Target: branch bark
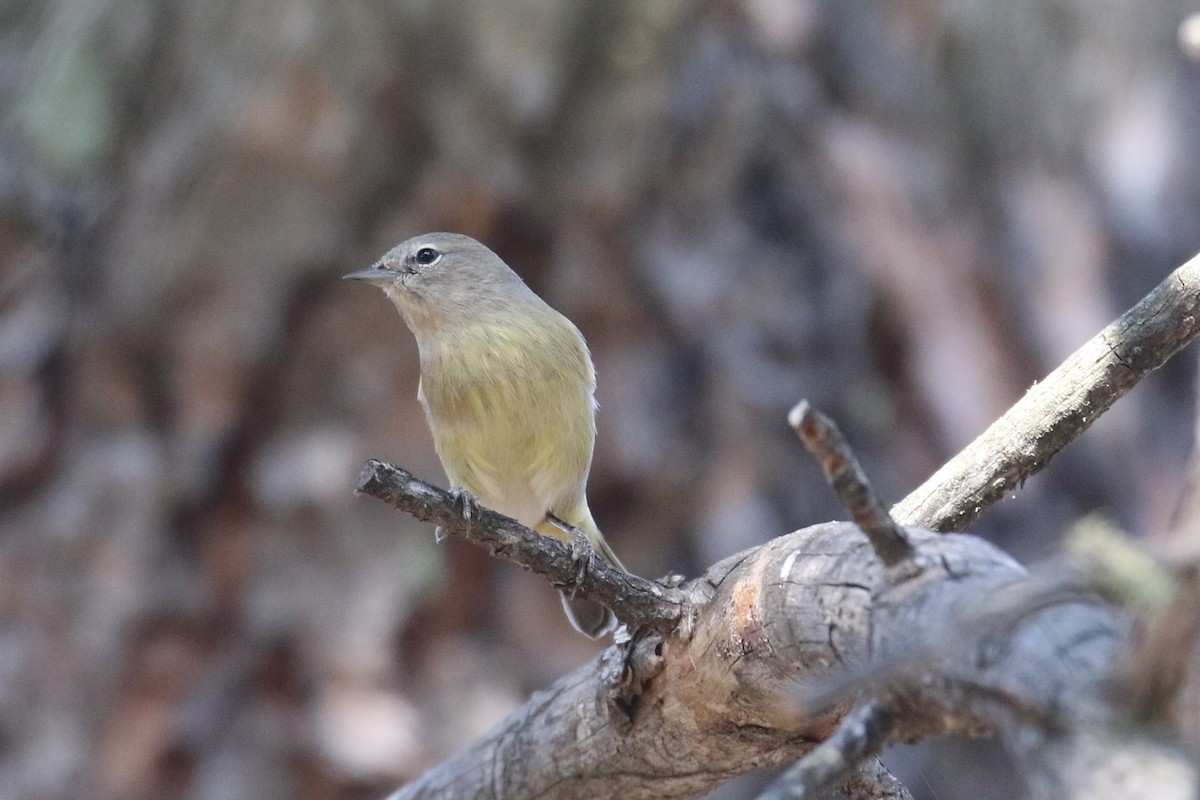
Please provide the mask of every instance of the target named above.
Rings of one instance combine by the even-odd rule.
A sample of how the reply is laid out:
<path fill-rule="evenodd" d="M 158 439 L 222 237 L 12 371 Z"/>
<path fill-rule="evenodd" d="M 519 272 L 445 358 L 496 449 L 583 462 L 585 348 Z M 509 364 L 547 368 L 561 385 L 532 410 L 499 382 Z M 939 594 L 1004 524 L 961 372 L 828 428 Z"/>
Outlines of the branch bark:
<path fill-rule="evenodd" d="M 789 412 L 788 421 L 808 450 L 820 463 L 827 479 L 841 503 L 850 512 L 855 523 L 868 537 L 881 561 L 888 567 L 898 564 L 912 555 L 912 548 L 903 533 L 872 489 L 856 458 L 836 426 L 829 418 L 812 408 L 808 401 L 802 401 Z"/>
<path fill-rule="evenodd" d="M 420 480 L 404 469 L 373 459 L 362 467 L 356 486 L 356 492 L 373 496 L 421 520 L 436 523 L 445 534 L 459 536 L 486 548 L 492 555 L 506 559 L 545 577 L 555 586 L 575 591 L 597 600 L 615 611 L 619 620 L 633 628 L 644 627 L 660 631 L 671 631 L 685 619 L 688 608 L 686 596 L 677 589 L 625 572 L 601 558 L 590 558 L 581 565 L 568 545 L 537 534 L 514 520 L 481 506 L 469 517 L 463 514 L 460 504 L 451 493 Z"/>
<path fill-rule="evenodd" d="M 701 607 L 692 638 L 650 636 L 632 658 L 642 679 L 635 702 L 620 710 L 611 703 L 613 664 L 631 659 L 616 647 L 534 697 L 480 741 L 392 795 L 392 800 L 423 798 L 683 798 L 700 796 L 734 775 L 794 761 L 834 731 L 844 707 L 816 710 L 806 707 L 800 688 L 879 659 L 905 661 L 915 648 L 930 654 L 926 670 L 894 683 L 887 704 L 897 710 L 895 737 L 905 739 L 948 733 L 982 733 L 1008 724 L 1026 708 L 1057 708 L 1056 721 L 1076 719 L 1099 707 L 1106 664 L 1125 627 L 1106 606 L 1067 598 L 1013 622 L 1006 637 L 1011 646 L 997 650 L 993 638 L 944 654 L 944 625 L 970 627 L 962 617 L 1000 587 L 1027 579 L 1019 566 L 1000 551 L 973 537 L 908 530 L 922 571 L 915 578 L 890 587 L 866 537 L 850 523 L 827 523 L 785 536 L 719 564 L 687 587 Z"/>
<path fill-rule="evenodd" d="M 969 445 L 891 510 L 898 522 L 939 531 L 962 531 L 985 509 L 1039 470 L 1058 452 L 1087 429 L 1106 410 L 1150 372 L 1159 367 L 1200 332 L 1200 255 L 1175 270 L 1142 300 L 1080 348 L 1043 381 L 1033 386 L 1014 406 Z"/>
<path fill-rule="evenodd" d="M 863 760 L 878 753 L 893 734 L 898 720 L 890 708 L 877 701 L 869 701 L 848 713 L 829 737 L 815 747 L 755 800 L 805 800 L 819 797 L 821 792 L 834 782 L 850 773 Z"/>

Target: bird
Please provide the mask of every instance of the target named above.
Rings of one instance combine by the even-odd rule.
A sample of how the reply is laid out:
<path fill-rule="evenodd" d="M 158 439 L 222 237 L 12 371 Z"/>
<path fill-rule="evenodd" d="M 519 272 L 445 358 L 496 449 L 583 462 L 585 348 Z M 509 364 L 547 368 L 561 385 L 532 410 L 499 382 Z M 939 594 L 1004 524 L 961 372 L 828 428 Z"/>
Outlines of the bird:
<path fill-rule="evenodd" d="M 436 232 L 415 236 L 395 246 L 370 267 L 344 276 L 377 285 L 395 306 L 417 341 L 420 364 L 418 392 L 439 458 L 453 489 L 545 536 L 571 543 L 571 527 L 583 532 L 594 551 L 620 569 L 625 569 L 599 530 L 587 503 L 586 489 L 595 443 L 595 372 L 588 346 L 578 328 L 538 296 L 500 257 L 483 244 L 464 234 Z M 578 631 L 595 639 L 615 629 L 616 621 L 611 611 L 598 602 L 562 593 L 567 618 Z"/>

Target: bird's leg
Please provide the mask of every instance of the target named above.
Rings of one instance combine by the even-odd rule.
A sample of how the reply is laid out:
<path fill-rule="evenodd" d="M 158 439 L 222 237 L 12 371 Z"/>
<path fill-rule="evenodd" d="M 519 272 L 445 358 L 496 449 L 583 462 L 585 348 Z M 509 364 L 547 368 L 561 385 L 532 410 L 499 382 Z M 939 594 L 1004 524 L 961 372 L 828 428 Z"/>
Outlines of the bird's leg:
<path fill-rule="evenodd" d="M 480 503 L 473 493 L 463 487 L 451 486 L 447 491 L 451 503 L 463 518 L 469 520 L 476 516 Z M 435 531 L 435 541 L 440 542 L 445 538 L 445 534 L 441 526 L 436 526 Z"/>
<path fill-rule="evenodd" d="M 552 514 L 548 514 L 546 518 L 554 525 L 568 534 L 571 550 L 573 564 L 575 568 L 575 578 L 570 597 L 573 597 L 576 588 L 591 568 L 595 557 L 595 549 L 583 530 L 567 523 Z"/>

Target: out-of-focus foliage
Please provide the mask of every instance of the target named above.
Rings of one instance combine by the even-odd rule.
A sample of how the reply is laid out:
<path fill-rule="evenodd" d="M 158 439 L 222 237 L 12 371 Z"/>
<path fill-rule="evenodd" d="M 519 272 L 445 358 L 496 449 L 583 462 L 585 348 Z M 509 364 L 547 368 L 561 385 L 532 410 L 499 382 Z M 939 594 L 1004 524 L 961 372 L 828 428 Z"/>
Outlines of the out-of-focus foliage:
<path fill-rule="evenodd" d="M 785 423 L 786 410 L 803 395 L 840 421 L 883 495 L 897 500 L 1007 407 L 1022 391 L 1200 246 L 1199 69 L 1179 52 L 1175 31 L 1192 8 L 1180 0 L 896 0 L 630 0 L 119 2 L 28 0 L 0 12 L 0 796 L 30 798 L 349 798 L 377 796 L 482 731 L 525 696 L 594 652 L 567 628 L 551 588 L 454 541 L 435 547 L 429 528 L 349 491 L 365 457 L 388 458 L 436 481 L 442 478 L 416 398 L 415 345 L 380 294 L 338 280 L 410 235 L 435 228 L 464 231 L 488 243 L 587 335 L 599 370 L 600 432 L 591 485 L 592 510 L 624 562 L 641 573 L 696 572 L 721 556 L 840 512 Z M 1138 390 L 975 530 L 1028 557 L 1055 551 L 1067 523 L 1096 509 L 1143 533 L 1164 529 L 1177 497 L 1191 435 L 1190 369 L 1180 360 Z M 999 796 L 995 780 L 971 786 L 972 760 L 957 758 L 925 767 L 939 798 Z"/>

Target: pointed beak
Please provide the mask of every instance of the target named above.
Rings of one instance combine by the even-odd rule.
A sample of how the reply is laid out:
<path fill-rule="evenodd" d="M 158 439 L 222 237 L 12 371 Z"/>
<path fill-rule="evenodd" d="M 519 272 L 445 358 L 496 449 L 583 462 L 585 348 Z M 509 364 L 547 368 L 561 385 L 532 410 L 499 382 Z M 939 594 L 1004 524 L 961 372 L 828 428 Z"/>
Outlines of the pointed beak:
<path fill-rule="evenodd" d="M 386 283 L 394 281 L 398 276 L 397 272 L 384 268 L 380 262 L 370 267 L 344 275 L 342 279 L 356 280 L 360 280 L 372 283 Z"/>

